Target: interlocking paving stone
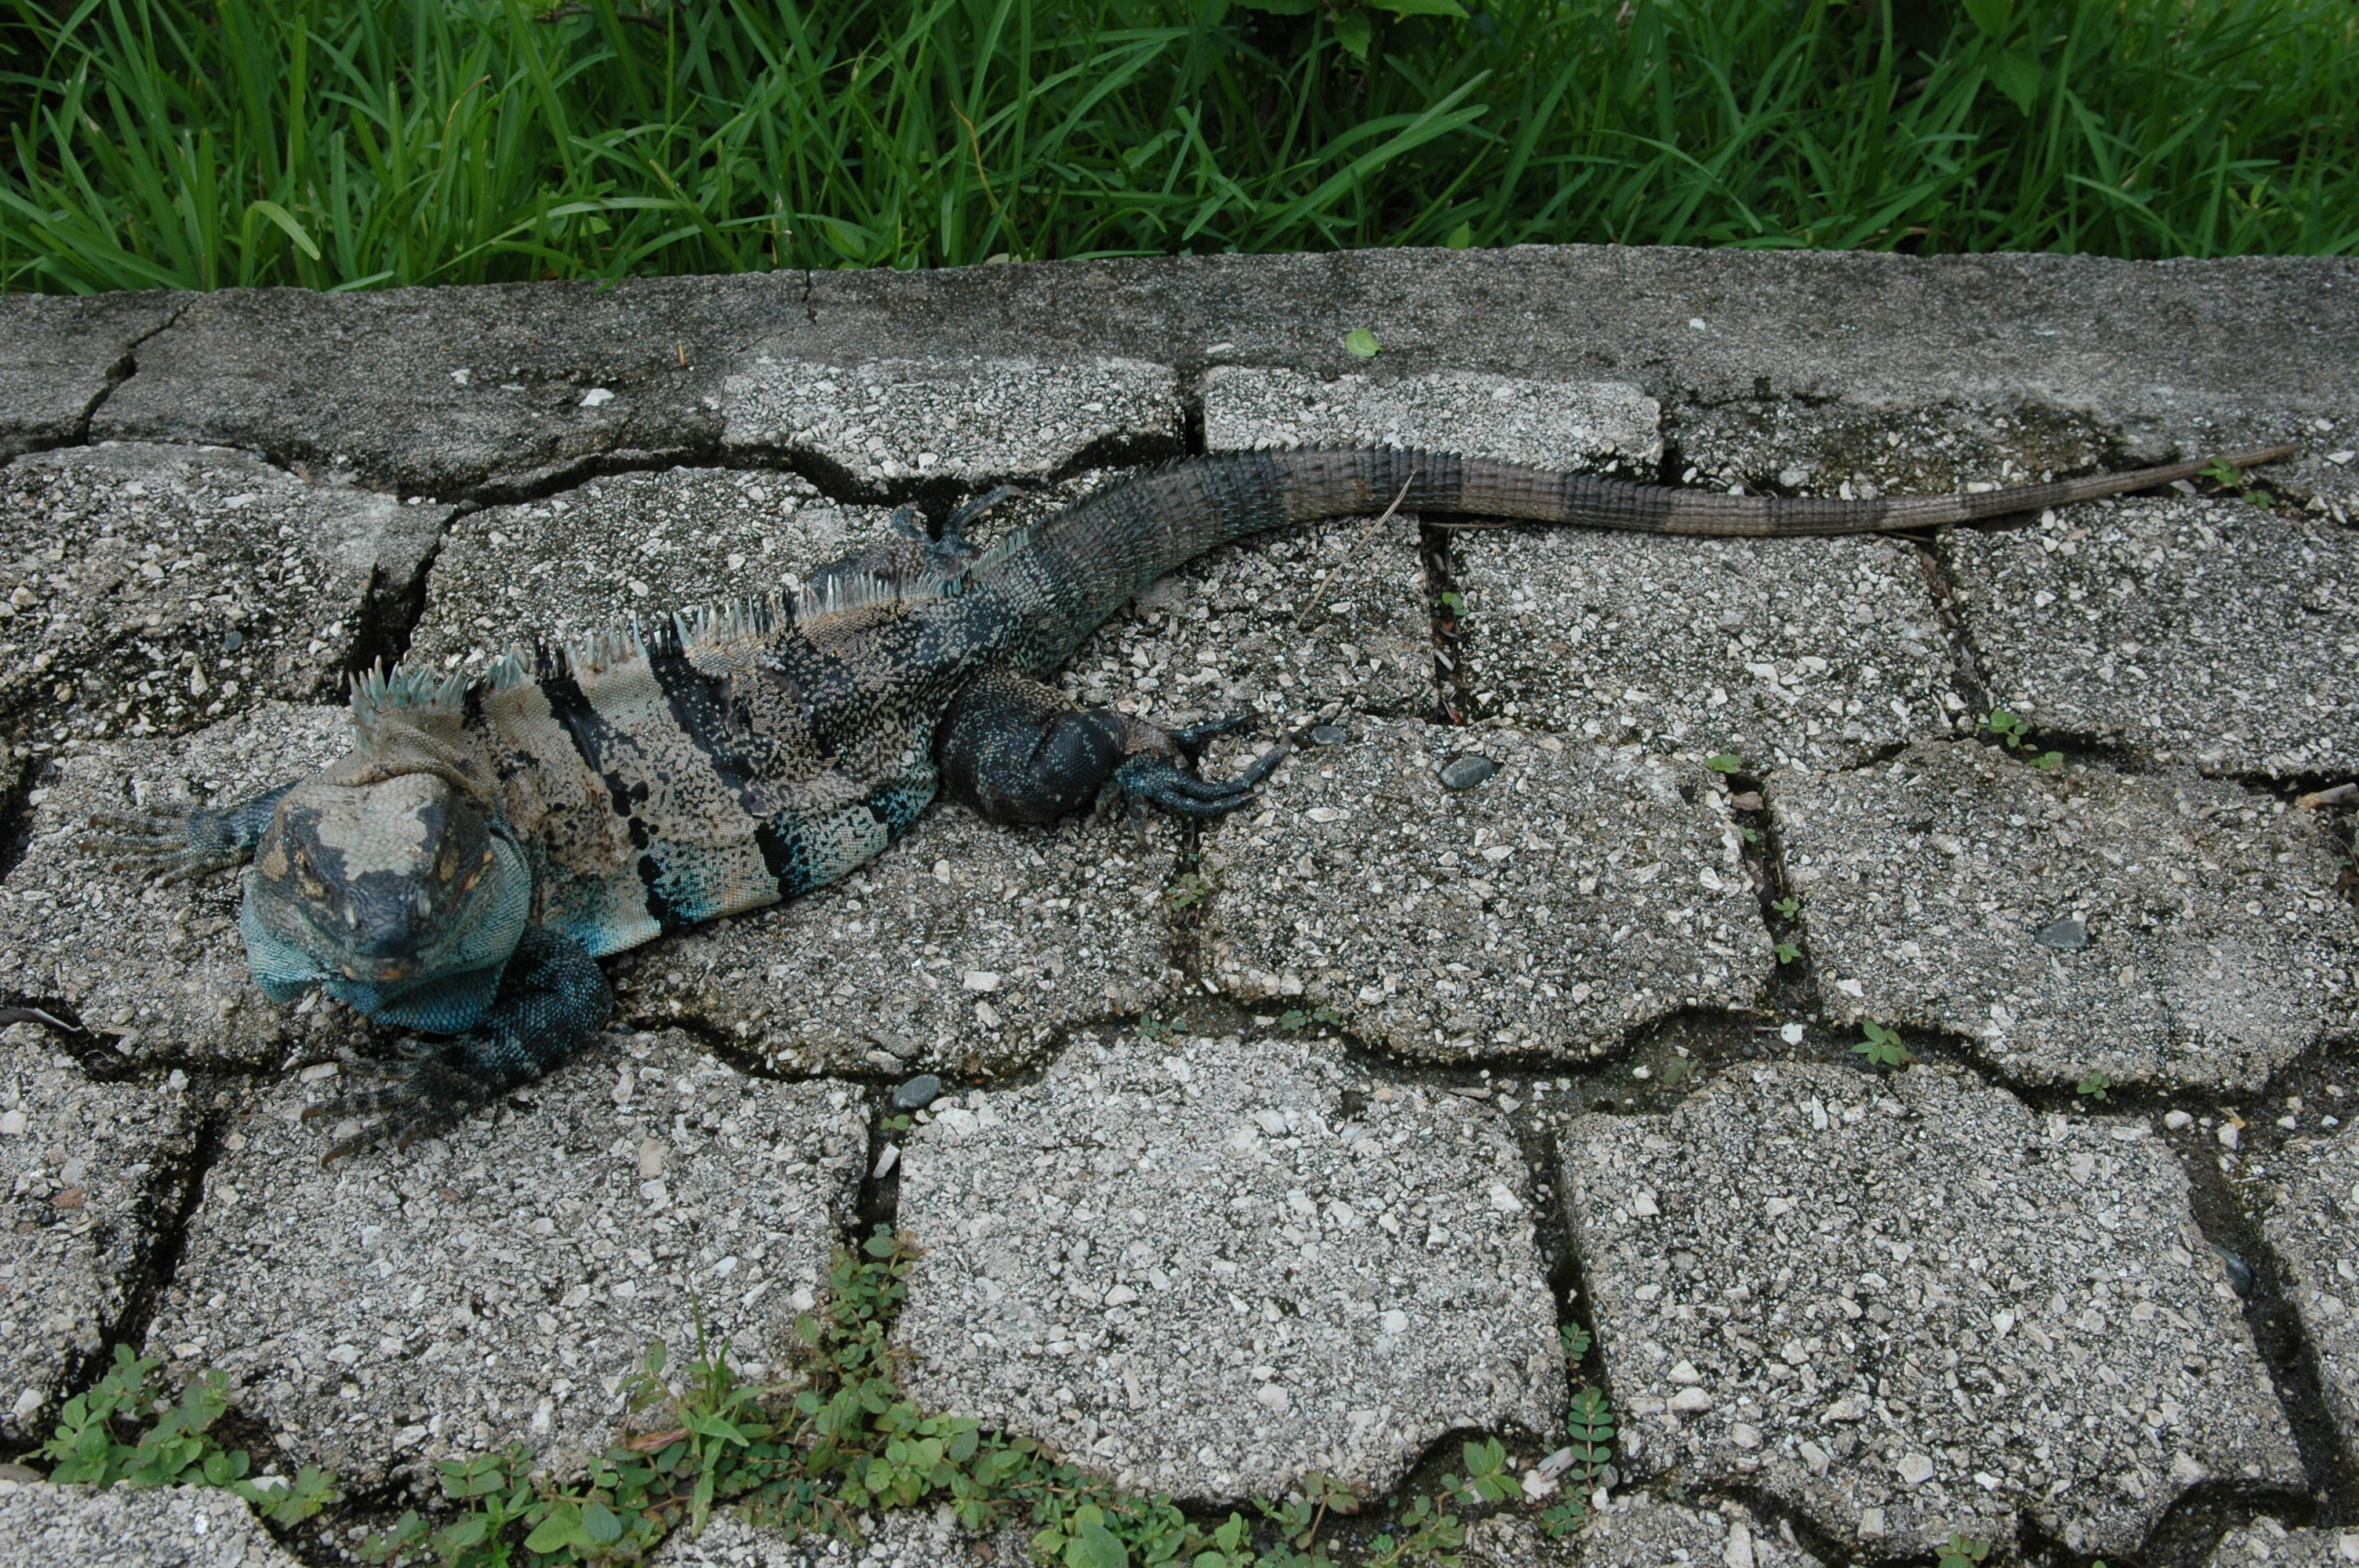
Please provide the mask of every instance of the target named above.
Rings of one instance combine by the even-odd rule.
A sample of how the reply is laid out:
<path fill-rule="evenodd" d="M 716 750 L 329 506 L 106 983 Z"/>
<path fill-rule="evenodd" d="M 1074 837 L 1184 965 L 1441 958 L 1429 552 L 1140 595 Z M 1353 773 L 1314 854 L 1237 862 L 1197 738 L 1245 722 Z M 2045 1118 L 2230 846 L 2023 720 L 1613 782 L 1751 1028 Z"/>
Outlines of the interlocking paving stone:
<path fill-rule="evenodd" d="M 172 325 L 139 348 L 138 371 L 97 409 L 92 437 L 226 444 L 265 450 L 318 471 L 345 470 L 405 493 L 501 500 L 541 492 L 601 469 L 710 458 L 720 449 L 722 379 L 745 345 L 808 327 L 800 273 L 376 290 L 327 296 L 301 289 L 223 290 L 193 297 Z"/>
<path fill-rule="evenodd" d="M 0 607 L 0 725 L 13 740 L 53 743 L 119 733 L 180 732 L 269 697 L 317 701 L 339 693 L 347 664 L 369 648 L 371 622 L 396 611 L 430 558 L 449 508 L 403 505 L 397 499 L 343 485 L 311 484 L 240 451 L 113 444 L 25 456 L 0 470 L 0 552 L 8 557 L 9 597 Z"/>
<path fill-rule="evenodd" d="M 1736 1066 L 1690 1097 L 1668 1118 L 1586 1116 L 1562 1138 L 1567 1210 L 1624 1430 L 1620 1464 L 1638 1480 L 1676 1471 L 1689 1486 L 1734 1484 L 1800 1511 L 1836 1539 L 1871 1556 L 1908 1556 L 1951 1532 L 2003 1542 L 2024 1513 L 2079 1554 L 2132 1552 L 2180 1493 L 2203 1479 L 2301 1487 L 2299 1458 L 2220 1261 L 2193 1224 L 2184 1173 L 2142 1121 L 2042 1116 L 1954 1071 L 1916 1067 L 1886 1078 L 1815 1064 Z"/>
<path fill-rule="evenodd" d="M 160 1488 L 119 1485 L 103 1488 L 0 1480 L 0 1568 L 292 1568 L 299 1562 L 280 1547 L 241 1498 L 222 1489 L 191 1486 Z"/>
<path fill-rule="evenodd" d="M 160 888 L 109 865 L 104 852 L 81 849 L 92 814 L 232 802 L 317 770 L 350 749 L 349 719 L 343 709 L 269 704 L 186 738 L 106 741 L 64 757 L 32 793 L 27 853 L 0 886 L 0 990 L 65 1011 L 133 1060 L 275 1066 L 331 1052 L 359 1038 L 363 1027 L 347 1010 L 323 1002 L 280 1004 L 267 999 L 251 979 L 235 922 L 242 884 L 234 871 Z"/>
<path fill-rule="evenodd" d="M 321 1168 L 330 1129 L 299 1120 L 302 1107 L 337 1090 L 338 1080 L 274 1083 L 225 1138 L 147 1345 L 180 1375 L 211 1366 L 229 1375 L 242 1408 L 353 1484 L 429 1471 L 438 1457 L 523 1441 L 558 1473 L 587 1461 L 615 1433 L 625 1406 L 616 1386 L 637 1370 L 644 1349 L 663 1342 L 680 1368 L 696 1348 L 694 1313 L 745 1374 L 757 1379 L 784 1361 L 795 1315 L 814 1301 L 860 1174 L 867 1109 L 845 1087 L 749 1079 L 673 1036 L 608 1037 L 520 1096 L 403 1153 L 377 1150 Z"/>
<path fill-rule="evenodd" d="M 971 1095 L 910 1135 L 902 1159 L 898 1221 L 921 1247 L 895 1338 L 911 1357 L 905 1385 L 922 1404 L 1034 1434 L 1130 1487 L 1216 1500 L 1277 1489 L 1315 1469 L 1366 1492 L 1389 1488 L 1430 1442 L 1452 1428 L 1557 1430 L 1565 1392 L 1553 1308 L 1531 1232 L 1528 1177 L 1507 1128 L 1491 1108 L 1425 1086 L 1380 1087 L 1332 1046 L 1288 1037 L 1166 1040 L 1082 1037 L 1032 1087 Z"/>
<path fill-rule="evenodd" d="M 865 487 L 935 478 L 969 484 L 1004 479 L 1047 478 L 1077 466 L 1179 454 L 1181 416 L 1176 372 L 1168 365 L 1103 357 L 1070 362 L 963 357 L 873 360 L 842 366 L 762 356 L 730 375 L 723 394 L 724 449 L 735 454 L 814 458 Z"/>
<path fill-rule="evenodd" d="M 825 500 L 807 481 L 789 473 L 677 467 L 664 472 L 603 477 L 553 497 L 476 512 L 457 520 L 429 579 L 425 612 L 412 637 L 410 657 L 444 664 L 459 654 L 470 668 L 510 645 L 627 627 L 636 617 L 649 624 L 675 611 L 802 588 L 814 568 L 886 535 L 890 514 L 884 508 L 840 506 Z"/>
<path fill-rule="evenodd" d="M 2262 1515 L 2246 1527 L 2228 1531 L 2209 1559 L 2210 1568 L 2332 1568 L 2359 1562 L 2359 1532 L 2338 1529 L 2287 1529 L 2274 1519 Z"/>
<path fill-rule="evenodd" d="M 118 1321 L 171 1213 L 170 1167 L 190 1155 L 196 1134 L 183 1076 L 161 1084 L 94 1082 L 34 1025 L 17 1023 L 0 1035 L 0 1179 L 9 1183 L 6 1224 L 12 1238 L 0 1250 L 0 1439 L 23 1446 L 47 1438 L 61 1383 L 79 1359 L 97 1353 L 104 1332 Z"/>
<path fill-rule="evenodd" d="M 1478 455 L 1548 468 L 1579 467 L 1600 471 L 1635 473 L 1651 481 L 1661 453 L 1658 405 L 1628 383 L 1539 381 L 1464 371 L 1429 373 L 1384 381 L 1352 373 L 1328 380 L 1299 371 L 1275 367 L 1222 366 L 1208 372 L 1201 381 L 1205 438 L 1209 450 L 1298 446 L 1375 444 Z"/>
<path fill-rule="evenodd" d="M 1702 770 L 1680 768 L 1632 748 L 1608 750 L 1543 735 L 1450 729 L 1413 721 L 1354 726 L 1350 742 L 1304 751 L 1285 762 L 1266 787 L 1261 808 L 1234 816 L 1204 835 L 1201 866 L 1213 889 L 1201 941 L 1205 969 L 1223 989 L 1251 1000 L 1332 1007 L 1358 1036 L 1408 1056 L 1456 1060 L 1507 1053 L 1582 1057 L 1618 1048 L 1631 1031 L 1690 1007 L 1745 1008 L 1760 999 L 1775 964 L 1723 787 Z M 1499 772 L 1469 790 L 1446 788 L 1439 770 L 1462 753 L 1494 761 Z"/>
<path fill-rule="evenodd" d="M 716 1509 L 701 1536 L 680 1528 L 667 1539 L 648 1561 L 661 1568 L 819 1568 L 832 1564 L 864 1564 L 878 1568 L 943 1568 L 957 1563 L 1027 1564 L 1033 1561 L 1027 1530 L 1009 1529 L 984 1537 L 962 1530 L 946 1509 L 929 1512 L 897 1511 L 860 1519 L 864 1541 L 855 1543 L 835 1536 L 806 1535 L 788 1541 L 781 1531 L 753 1523 L 737 1509 Z"/>
<path fill-rule="evenodd" d="M 2269 1167 L 2268 1204 L 2263 1221 L 2268 1243 L 2286 1271 L 2288 1297 L 2316 1351 L 2322 1388 L 2331 1412 L 2348 1443 L 2359 1444 L 2359 1141 L 2340 1135 L 2289 1139 Z"/>
<path fill-rule="evenodd" d="M 2044 514 L 2036 526 L 2010 532 L 1949 531 L 1940 545 L 1956 588 L 1965 633 L 1976 649 L 1992 698 L 2049 732 L 2134 748 L 2164 762 L 2197 762 L 2207 772 L 2288 776 L 2359 769 L 2359 701 L 2341 670 L 2359 648 L 2359 605 L 2350 585 L 2359 578 L 2359 535 L 2321 520 L 2293 521 L 2240 501 L 2176 497 L 2098 503 Z"/>
<path fill-rule="evenodd" d="M 1472 718 L 1498 719 L 1614 744 L 1641 743 L 1690 760 L 1731 752 L 1756 771 L 1773 765 L 1844 765 L 1917 736 L 1948 732 L 1965 714 L 1934 601 L 1914 546 L 1888 539 L 1697 540 L 1562 530 L 1463 534 L 1456 541 L 1456 579 L 1466 603 L 1461 628 L 1462 681 Z"/>
<path fill-rule="evenodd" d="M 159 290 L 72 297 L 16 292 L 0 306 L 0 461 L 35 449 L 65 445 L 79 438 L 83 420 L 130 367 L 127 362 L 141 341 L 170 321 L 192 296 Z"/>
<path fill-rule="evenodd" d="M 1821 1562 L 1781 1531 L 1736 1503 L 1690 1506 L 1671 1500 L 1639 1496 L 1615 1499 L 1569 1536 L 1552 1541 L 1544 1536 L 1527 1518 L 1507 1512 L 1479 1520 L 1468 1528 L 1465 1557 L 1474 1568 L 1815 1568 Z"/>
<path fill-rule="evenodd" d="M 2099 1071 L 2114 1082 L 2248 1089 L 2348 1017 L 2359 950 L 2359 915 L 2336 890 L 2338 857 L 2318 820 L 2270 797 L 2190 775 L 2136 777 L 2071 762 L 2048 772 L 1986 744 L 1921 744 L 1884 763 L 1842 774 L 1779 772 L 1767 789 L 1830 1017 L 1937 1029 L 1969 1038 L 1977 1055 L 2023 1080 L 2070 1083 Z"/>
<path fill-rule="evenodd" d="M 1005 1073 L 1038 1057 L 1066 1027 L 1146 1011 L 1169 992 L 1169 932 L 1163 890 L 1178 857 L 1178 830 L 1159 813 L 1140 825 L 1082 816 L 1043 828 L 989 824 L 957 804 L 936 802 L 902 841 L 849 877 L 779 906 L 700 926 L 634 952 L 612 969 L 624 1014 L 647 1021 L 690 1020 L 782 1072 L 897 1071 L 920 1065 L 966 1074 Z"/>

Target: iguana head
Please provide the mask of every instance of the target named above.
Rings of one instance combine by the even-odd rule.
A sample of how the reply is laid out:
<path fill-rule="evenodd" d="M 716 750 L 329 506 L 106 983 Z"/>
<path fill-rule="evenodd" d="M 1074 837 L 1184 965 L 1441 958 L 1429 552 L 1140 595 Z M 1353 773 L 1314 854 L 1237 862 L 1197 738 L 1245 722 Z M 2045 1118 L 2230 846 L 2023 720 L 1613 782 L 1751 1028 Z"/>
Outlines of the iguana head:
<path fill-rule="evenodd" d="M 353 709 L 362 742 L 352 756 L 291 788 L 279 802 L 247 875 L 240 922 L 253 971 L 266 991 L 284 1000 L 316 986 L 373 1020 L 434 1033 L 458 1033 L 481 1020 L 530 917 L 531 876 L 524 857 L 497 821 L 489 768 L 459 723 L 456 687 L 431 687 L 397 676 L 356 688 Z"/>

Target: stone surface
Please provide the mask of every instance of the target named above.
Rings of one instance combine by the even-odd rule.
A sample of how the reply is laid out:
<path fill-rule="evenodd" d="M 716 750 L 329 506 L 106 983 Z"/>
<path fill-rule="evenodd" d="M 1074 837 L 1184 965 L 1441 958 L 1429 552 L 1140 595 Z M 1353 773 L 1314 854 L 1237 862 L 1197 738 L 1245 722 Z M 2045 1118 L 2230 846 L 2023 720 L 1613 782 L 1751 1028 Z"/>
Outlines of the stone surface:
<path fill-rule="evenodd" d="M 719 452 L 721 378 L 743 346 L 807 324 L 800 273 L 378 290 L 329 296 L 299 289 L 225 290 L 192 297 L 175 321 L 139 350 L 138 369 L 96 412 L 92 437 L 226 444 L 268 451 L 276 460 L 316 471 L 351 470 L 374 484 L 449 499 L 511 499 L 571 482 L 601 469 L 689 460 Z"/>
<path fill-rule="evenodd" d="M 723 446 L 732 455 L 810 460 L 842 481 L 870 489 L 930 479 L 973 486 L 1002 480 L 1047 479 L 1095 465 L 1179 455 L 1182 416 L 1174 370 L 1164 364 L 1101 357 L 1071 362 L 944 355 L 936 351 L 921 358 L 888 358 L 840 366 L 759 355 L 729 377 L 723 395 Z"/>
<path fill-rule="evenodd" d="M 167 1488 L 66 1487 L 0 1479 L 0 1568 L 297 1568 L 299 1560 L 281 1549 L 243 1499 L 222 1489 L 188 1486 Z"/>
<path fill-rule="evenodd" d="M 1595 1511 L 1585 1525 L 1564 1538 L 1550 1541 L 1525 1516 L 1511 1512 L 1494 1515 L 1469 1526 L 1464 1557 L 1471 1568 L 1813 1568 L 1821 1562 L 1795 1542 L 1788 1526 L 1783 1532 L 1734 1501 L 1712 1507 L 1639 1496 L 1614 1499 L 1608 1508 Z"/>
<path fill-rule="evenodd" d="M 677 467 L 668 471 L 598 478 L 554 497 L 472 513 L 455 522 L 428 582 L 425 612 L 411 639 L 411 656 L 442 664 L 460 654 L 471 667 L 512 644 L 627 626 L 635 617 L 652 620 L 677 609 L 799 589 L 815 568 L 886 535 L 890 514 L 880 508 L 837 506 L 796 474 Z"/>
<path fill-rule="evenodd" d="M 2071 763 L 2046 772 L 1994 747 L 1962 741 L 1918 746 L 1887 762 L 1844 774 L 1777 773 L 1767 792 L 1829 1016 L 1963 1035 L 1978 1056 L 2023 1081 L 2073 1084 L 2093 1071 L 2125 1083 L 2248 1089 L 2348 1017 L 2359 950 L 2359 915 L 2337 890 L 2338 859 L 2322 824 L 2273 798 L 2189 775 L 2138 777 Z M 2070 947 L 2070 932 L 2041 939 L 2065 918 L 2081 923 L 2085 944 Z"/>
<path fill-rule="evenodd" d="M 17 1023 L 0 1035 L 0 1180 L 8 1183 L 7 1241 L 0 1244 L 0 1440 L 13 1449 L 48 1439 L 62 1382 L 83 1358 L 95 1356 L 151 1262 L 158 1231 L 168 1223 L 182 1184 L 178 1166 L 191 1155 L 196 1137 L 184 1076 L 160 1085 L 94 1082 L 35 1025 Z"/>
<path fill-rule="evenodd" d="M 77 297 L 16 293 L 0 299 L 0 461 L 29 450 L 69 444 L 80 438 L 85 419 L 132 367 L 134 351 L 143 340 L 172 320 L 192 296 L 163 291 L 140 291 Z"/>
<path fill-rule="evenodd" d="M 516 1098 L 403 1153 L 372 1151 L 323 1169 L 317 1162 L 331 1130 L 299 1120 L 302 1107 L 340 1088 L 335 1077 L 274 1082 L 231 1127 L 190 1226 L 181 1265 L 147 1336 L 177 1376 L 212 1366 L 230 1376 L 240 1407 L 353 1485 L 430 1473 L 433 1460 L 522 1441 L 556 1472 L 583 1464 L 619 1432 L 626 1380 L 654 1343 L 669 1346 L 675 1379 L 696 1350 L 694 1312 L 744 1374 L 757 1379 L 784 1363 L 796 1314 L 815 1300 L 863 1166 L 866 1106 L 842 1086 L 782 1084 L 744 1076 L 672 1036 L 608 1037 Z"/>
<path fill-rule="evenodd" d="M 1386 381 L 1354 373 L 1326 380 L 1296 369 L 1220 365 L 1204 374 L 1201 390 L 1207 450 L 1359 444 L 1427 448 L 1555 469 L 1572 467 L 1653 479 L 1661 453 L 1658 406 L 1636 387 L 1621 382 L 1575 383 L 1526 379 L 1467 371 L 1430 372 Z"/>
<path fill-rule="evenodd" d="M 2093 503 L 2045 514 L 2035 526 L 2008 533 L 1950 530 L 1940 543 L 1993 701 L 2018 713 L 2041 732 L 2132 749 L 2162 762 L 2196 762 L 2208 772 L 2286 777 L 2359 770 L 2359 700 L 2340 670 L 2359 649 L 2359 535 L 2323 521 L 2294 521 L 2240 501 L 2175 497 Z"/>
<path fill-rule="evenodd" d="M 2359 1445 L 2359 1141 L 2342 1135 L 2289 1139 L 2268 1165 L 2264 1232 L 2285 1273 L 2287 1296 L 2302 1324 L 2317 1357 L 2320 1380 L 2330 1411 L 2346 1443 Z"/>
<path fill-rule="evenodd" d="M 984 1538 L 963 1530 L 947 1511 L 891 1513 L 860 1519 L 863 1541 L 852 1541 L 832 1536 L 807 1535 L 789 1541 L 780 1530 L 753 1524 L 739 1509 L 716 1509 L 700 1536 L 682 1527 L 669 1536 L 648 1561 L 658 1568 L 819 1568 L 822 1565 L 871 1565 L 875 1568 L 943 1568 L 961 1563 L 995 1563 L 1010 1568 L 1033 1563 L 1027 1531 L 1012 1529 Z"/>
<path fill-rule="evenodd" d="M 390 648 L 377 622 L 404 615 L 451 512 L 341 485 L 311 484 L 238 451 L 117 444 L 25 456 L 0 471 L 0 545 L 11 591 L 0 607 L 0 733 L 43 745 L 119 733 L 182 732 L 267 698 L 318 701 L 341 693 L 345 671 Z"/>
<path fill-rule="evenodd" d="M 1263 745 L 1321 716 L 1345 712 L 1423 716 L 1436 705 L 1427 589 L 1413 522 L 1366 518 L 1286 530 L 1213 551 L 1152 585 L 1081 645 L 1058 679 L 1073 701 L 1140 714 L 1174 727 L 1215 715 L 1255 714 L 1255 739 Z"/>
<path fill-rule="evenodd" d="M 910 1135 L 902 1163 L 898 1221 L 921 1247 L 895 1340 L 911 1357 L 906 1384 L 920 1403 L 1035 1435 L 1129 1487 L 1207 1500 L 1276 1490 L 1315 1469 L 1367 1493 L 1389 1488 L 1433 1440 L 1454 1428 L 1556 1430 L 1565 1392 L 1553 1308 L 1531 1231 L 1529 1179 L 1508 1130 L 1491 1108 L 1427 1087 L 1380 1087 L 1333 1047 L 1292 1037 L 1154 1040 L 1083 1036 L 1028 1087 L 972 1095 Z"/>
<path fill-rule="evenodd" d="M 2332 1568 L 2359 1562 L 2359 1532 L 2338 1529 L 2288 1530 L 2273 1518 L 2262 1516 L 2245 1528 L 2230 1530 L 2221 1541 L 2208 1562 L 2212 1568 Z"/>
<path fill-rule="evenodd" d="M 623 1013 L 647 1022 L 692 1022 L 783 1073 L 897 1072 L 919 1065 L 967 1075 L 1003 1074 L 1038 1058 L 1065 1028 L 1148 1010 L 1169 991 L 1169 935 L 1164 888 L 1178 858 L 1179 832 L 1158 813 L 1137 829 L 1123 821 L 1076 817 L 1045 828 L 989 824 L 957 804 L 936 802 L 902 841 L 846 879 L 782 905 L 691 929 L 635 951 L 612 968 Z"/>
<path fill-rule="evenodd" d="M 1356 726 L 1351 742 L 1303 752 L 1278 769 L 1257 813 L 1238 813 L 1204 835 L 1201 867 L 1212 888 L 1201 944 L 1205 969 L 1223 989 L 1259 1005 L 1332 1008 L 1360 1038 L 1410 1057 L 1451 1060 L 1537 1053 L 1576 1059 L 1618 1049 L 1632 1033 L 1690 1007 L 1746 1008 L 1761 997 L 1775 962 L 1718 777 L 1629 749 L 1611 750 L 1513 731 L 1451 730 L 1414 721 Z M 1465 751 L 1495 760 L 1501 771 L 1470 790 L 1445 788 L 1438 772 Z"/>
<path fill-rule="evenodd" d="M 110 871 L 105 851 L 82 849 L 92 814 L 223 804 L 259 793 L 324 766 L 349 749 L 349 723 L 342 709 L 270 704 L 184 739 L 106 741 L 67 756 L 41 774 L 31 795 L 27 851 L 0 885 L 0 990 L 69 1015 L 121 1054 L 143 1064 L 237 1065 L 273 1069 L 355 1043 L 364 1029 L 347 1010 L 319 1000 L 281 1005 L 267 999 L 251 979 L 235 924 L 242 886 L 235 871 L 158 888 L 129 871 Z"/>
<path fill-rule="evenodd" d="M 1730 752 L 1754 772 L 1777 765 L 1843 766 L 1920 735 L 1946 733 L 1964 712 L 1934 600 L 1914 546 L 1890 539 L 1729 540 L 1678 539 L 1572 530 L 1520 530 L 1463 534 L 1455 541 L 1456 581 L 1466 603 L 1461 630 L 1462 684 L 1470 718 L 1495 718 L 1613 744 L 1640 744 L 1691 761 Z"/>
<path fill-rule="evenodd" d="M 1624 1431 L 1619 1464 L 1637 1480 L 1677 1471 L 1688 1486 L 1734 1485 L 1800 1511 L 1850 1550 L 1882 1558 L 1924 1552 L 1953 1531 L 2004 1542 L 2023 1514 L 2082 1555 L 2133 1552 L 2179 1494 L 2204 1479 L 2300 1487 L 2303 1470 L 2221 1263 L 2192 1222 L 2184 1173 L 2142 1121 L 2038 1117 L 2008 1095 L 1951 1071 L 1918 1067 L 1886 1077 L 1817 1065 L 1734 1065 L 1663 1118 L 1588 1116 L 1569 1126 L 1562 1143 L 1567 1211 Z"/>

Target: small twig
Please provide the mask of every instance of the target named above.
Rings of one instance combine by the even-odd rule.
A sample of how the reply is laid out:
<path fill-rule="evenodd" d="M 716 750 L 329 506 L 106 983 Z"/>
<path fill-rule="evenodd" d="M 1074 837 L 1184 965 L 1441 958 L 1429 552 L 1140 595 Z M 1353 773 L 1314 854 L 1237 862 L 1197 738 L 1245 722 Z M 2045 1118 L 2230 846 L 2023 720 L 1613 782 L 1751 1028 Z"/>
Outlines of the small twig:
<path fill-rule="evenodd" d="M 77 1034 L 86 1033 L 81 1026 L 66 1022 L 38 1007 L 0 1007 L 0 1027 L 19 1022 L 36 1022 L 61 1033 Z"/>
<path fill-rule="evenodd" d="M 993 190 L 980 151 L 979 137 L 973 123 L 954 103 L 951 108 L 969 135 L 971 149 L 984 189 L 995 215 L 1016 244 L 1018 254 L 1022 250 L 1021 238 Z"/>

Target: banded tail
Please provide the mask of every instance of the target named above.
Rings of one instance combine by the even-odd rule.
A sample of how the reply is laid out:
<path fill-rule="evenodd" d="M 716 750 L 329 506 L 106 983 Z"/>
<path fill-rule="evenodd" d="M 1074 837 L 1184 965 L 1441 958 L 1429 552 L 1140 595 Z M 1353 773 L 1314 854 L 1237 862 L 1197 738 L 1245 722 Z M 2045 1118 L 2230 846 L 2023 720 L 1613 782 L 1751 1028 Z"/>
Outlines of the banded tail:
<path fill-rule="evenodd" d="M 1656 486 L 1437 452 L 1398 449 L 1310 449 L 1217 454 L 1181 460 L 1097 494 L 988 553 L 969 576 L 975 586 L 1000 589 L 1026 606 L 1033 629 L 1024 664 L 1051 669 L 1092 630 L 1149 583 L 1205 551 L 1264 530 L 1313 521 L 1402 510 L 1495 520 L 1445 524 L 1475 528 L 1521 522 L 1702 536 L 1797 536 L 1907 529 L 1979 521 L 2153 487 L 2203 473 L 2218 460 L 2239 469 L 2277 460 L 2299 449 L 2286 445 L 2226 456 L 1972 493 L 1865 500 L 1735 495 Z"/>

